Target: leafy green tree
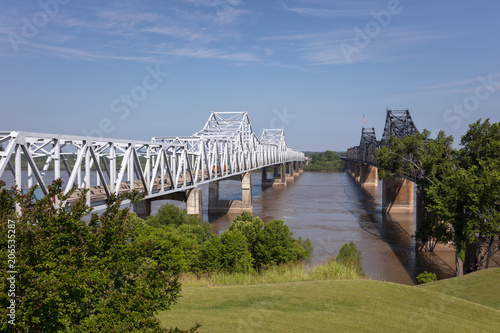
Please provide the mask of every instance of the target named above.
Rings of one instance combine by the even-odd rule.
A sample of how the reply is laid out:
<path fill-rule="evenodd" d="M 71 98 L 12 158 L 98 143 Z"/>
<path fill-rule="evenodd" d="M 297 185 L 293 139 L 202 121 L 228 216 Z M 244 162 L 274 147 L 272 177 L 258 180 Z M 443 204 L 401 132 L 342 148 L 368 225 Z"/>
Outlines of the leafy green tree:
<path fill-rule="evenodd" d="M 248 272 L 253 271 L 252 265 L 253 259 L 248 249 L 248 245 L 246 237 L 238 230 L 227 230 L 222 233 L 221 238 L 222 248 L 223 268 L 228 271 L 237 272 Z"/>
<path fill-rule="evenodd" d="M 263 226 L 265 227 L 258 233 L 256 243 L 254 257 L 255 263 L 255 267 L 259 269 L 259 268 L 304 260 L 310 259 L 310 253 L 297 243 L 287 225 L 281 220 L 273 220 Z"/>
<path fill-rule="evenodd" d="M 362 256 L 361 252 L 352 241 L 349 243 L 347 243 L 342 246 L 336 259 L 337 262 L 343 265 L 355 268 L 359 274 L 363 274 L 362 263 Z"/>
<path fill-rule="evenodd" d="M 120 209 L 122 197 L 108 199 L 106 211 L 100 215 L 94 213 L 88 223 L 82 219 L 92 211 L 85 202 L 85 192 L 69 209 L 53 207 L 52 195 L 62 202 L 70 197 L 73 191 L 63 195 L 62 190 L 62 180 L 53 181 L 48 195 L 33 204 L 34 186 L 26 195 L 16 191 L 14 200 L 20 207 L 20 214 L 15 217 L 11 199 L 4 188 L 0 187 L 0 206 L 4 209 L 0 215 L 2 227 L 6 222 L 5 218 L 13 217 L 16 222 L 16 311 L 16 325 L 11 327 L 6 323 L 7 293 L 8 286 L 5 279 L 0 280 L 1 331 L 12 328 L 18 332 L 163 332 L 154 314 L 158 311 L 167 309 L 177 300 L 180 290 L 176 275 L 180 268 L 173 260 L 166 260 L 159 255 L 155 256 L 143 248 L 143 241 L 137 241 L 137 229 L 141 228 L 141 221 L 127 209 Z M 6 262 L 7 236 L 3 231 L 0 237 L 1 261 Z M 136 192 L 125 196 L 133 201 L 139 198 Z"/>
<path fill-rule="evenodd" d="M 253 217 L 251 213 L 244 211 L 241 215 L 237 215 L 229 227 L 229 231 L 239 230 L 246 238 L 247 242 L 250 253 L 254 256 L 256 252 L 256 248 L 258 236 L 264 226 L 264 222 L 258 217 Z"/>
<path fill-rule="evenodd" d="M 244 235 L 238 230 L 227 230 L 222 233 L 221 237 L 214 236 L 208 241 L 203 244 L 200 249 L 198 262 L 199 266 L 198 272 L 212 272 L 216 271 L 235 272 L 249 272 L 253 271 L 252 263 L 253 259 L 248 249 L 248 244 Z"/>
<path fill-rule="evenodd" d="M 161 206 L 157 213 L 148 217 L 145 222 L 136 230 L 140 240 L 148 244 L 146 248 L 153 247 L 158 247 L 157 252 L 162 255 L 164 259 L 170 258 L 170 262 L 178 264 L 181 272 L 198 272 L 200 266 L 199 261 L 199 250 L 201 245 L 209 240 L 212 236 L 209 223 L 205 222 L 197 216 L 187 214 L 185 209 L 181 209 L 172 204 L 166 204 Z"/>
<path fill-rule="evenodd" d="M 491 124 L 488 118 L 483 122 L 481 119 L 470 125 L 466 134 L 462 137 L 461 142 L 462 148 L 459 153 L 460 163 L 460 167 L 466 171 L 466 180 L 463 189 L 466 194 L 466 199 L 464 208 L 467 212 L 467 218 L 470 225 L 471 233 L 476 237 L 470 237 L 477 241 L 484 241 L 489 239 L 489 247 L 491 248 L 494 239 L 499 233 L 500 211 L 499 201 L 500 195 L 500 123 L 495 123 Z M 488 254 L 486 265 L 488 267 L 490 257 Z M 490 248 L 488 253 L 491 253 Z"/>
<path fill-rule="evenodd" d="M 378 164 L 380 177 L 411 176 L 426 199 L 428 215 L 415 234 L 424 242 L 434 239 L 438 242 L 451 244 L 455 247 L 456 271 L 458 276 L 462 275 L 466 249 L 468 245 L 478 241 L 482 237 L 494 237 L 498 232 L 499 213 L 497 209 L 500 192 L 499 155 L 500 136 L 498 123 L 491 125 L 487 119 L 484 123 L 480 120 L 471 126 L 461 141 L 462 148 L 458 151 L 452 147 L 453 141 L 452 137 L 447 137 L 441 130 L 436 139 L 430 140 L 428 131 L 401 139 L 391 138 L 389 145 L 377 151 Z"/>
<path fill-rule="evenodd" d="M 197 268 L 198 273 L 206 272 L 221 271 L 224 269 L 223 256 L 223 246 L 222 242 L 220 238 L 215 236 L 209 240 L 201 245 L 198 253 Z"/>

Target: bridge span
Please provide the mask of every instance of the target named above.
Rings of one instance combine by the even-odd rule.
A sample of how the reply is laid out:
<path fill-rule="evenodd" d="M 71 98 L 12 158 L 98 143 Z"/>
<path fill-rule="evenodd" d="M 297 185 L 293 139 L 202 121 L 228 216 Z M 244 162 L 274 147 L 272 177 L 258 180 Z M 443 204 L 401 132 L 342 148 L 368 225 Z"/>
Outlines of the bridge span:
<path fill-rule="evenodd" d="M 409 135 L 416 135 L 417 129 L 411 117 L 409 110 L 391 110 L 387 109 L 384 132 L 380 141 L 376 139 L 375 129 L 363 127 L 361 135 L 360 144 L 347 150 L 347 157 L 342 158 L 345 160 L 347 170 L 357 182 L 363 186 L 378 186 L 378 172 L 375 154 L 376 149 L 388 145 L 391 136 L 402 138 Z M 382 204 L 383 210 L 387 213 L 414 213 L 414 184 L 411 178 L 394 177 L 393 179 L 382 179 Z"/>
<path fill-rule="evenodd" d="M 66 179 L 63 194 L 68 193 L 73 187 L 77 188 L 73 195 L 64 202 L 54 201 L 54 207 L 69 207 L 85 189 L 87 204 L 97 209 L 104 208 L 106 200 L 113 194 L 118 195 L 136 190 L 145 195 L 144 201 L 134 204 L 134 210 L 143 218 L 151 213 L 151 201 L 169 199 L 186 201 L 188 213 L 202 216 L 202 200 L 201 185 L 209 183 L 209 211 L 220 212 L 252 210 L 251 197 L 251 172 L 262 168 L 262 186 L 286 186 L 286 182 L 301 172 L 306 162 L 305 154 L 287 146 L 283 129 L 264 129 L 260 140 L 254 132 L 247 112 L 212 112 L 203 129 L 189 137 L 153 137 L 151 141 L 126 140 L 13 131 L 0 133 L 0 179 L 5 180 L 10 172 L 18 189 L 25 189 L 37 184 L 44 195 L 49 193 L 49 185 L 54 180 L 62 177 Z M 220 201 L 218 194 L 219 180 L 236 179 L 242 181 L 242 201 Z M 267 170 L 271 166 L 274 170 L 273 175 L 269 180 Z"/>

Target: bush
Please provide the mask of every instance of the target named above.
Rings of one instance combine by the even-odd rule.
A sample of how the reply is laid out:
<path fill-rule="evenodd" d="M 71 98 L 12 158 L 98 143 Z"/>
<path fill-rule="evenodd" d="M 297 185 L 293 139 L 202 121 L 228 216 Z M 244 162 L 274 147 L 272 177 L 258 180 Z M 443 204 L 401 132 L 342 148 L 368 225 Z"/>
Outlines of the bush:
<path fill-rule="evenodd" d="M 435 273 L 424 271 L 424 272 L 419 274 L 416 278 L 418 284 L 422 284 L 431 282 L 436 281 L 437 281 L 437 277 Z"/>
<path fill-rule="evenodd" d="M 266 224 L 258 217 L 253 217 L 251 213 L 245 211 L 236 217 L 228 229 L 219 237 L 215 236 L 208 242 L 202 245 L 199 255 L 199 273 L 211 271 L 240 272 L 247 272 L 275 265 L 308 260 L 312 251 L 312 246 L 310 240 L 294 239 L 292 233 L 284 222 L 280 220 L 273 220 Z"/>
<path fill-rule="evenodd" d="M 342 264 L 356 269 L 359 274 L 363 274 L 362 265 L 362 255 L 355 244 L 351 241 L 350 243 L 347 243 L 342 246 L 336 259 L 337 262 Z"/>

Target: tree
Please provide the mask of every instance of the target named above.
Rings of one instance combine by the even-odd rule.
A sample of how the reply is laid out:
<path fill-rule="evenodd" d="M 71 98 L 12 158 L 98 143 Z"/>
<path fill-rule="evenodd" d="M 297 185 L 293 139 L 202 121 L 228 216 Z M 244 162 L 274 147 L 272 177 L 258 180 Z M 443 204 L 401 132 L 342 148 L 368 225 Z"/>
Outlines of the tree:
<path fill-rule="evenodd" d="M 494 238 L 499 235 L 500 208 L 500 123 L 491 124 L 487 118 L 483 123 L 481 119 L 475 123 L 470 125 L 466 134 L 462 137 L 461 144 L 463 147 L 460 151 L 460 166 L 467 171 L 468 176 L 466 185 L 464 189 L 467 194 L 467 199 L 465 204 L 465 208 L 468 213 L 468 218 L 472 231 L 476 237 L 475 241 L 481 242 L 488 240 L 489 247 L 488 252 L 490 254 Z M 488 267 L 490 255 L 487 255 L 486 267 Z"/>
<path fill-rule="evenodd" d="M 238 230 L 245 236 L 247 241 L 249 250 L 253 257 L 256 252 L 257 239 L 259 234 L 264 226 L 264 222 L 258 217 L 253 217 L 251 213 L 244 211 L 241 215 L 237 215 L 229 227 L 229 230 L 232 231 Z"/>
<path fill-rule="evenodd" d="M 361 252 L 352 241 L 349 243 L 347 243 L 342 246 L 337 257 L 336 256 L 336 261 L 341 264 L 347 266 L 354 268 L 358 274 L 363 274 L 362 263 L 362 256 Z"/>
<path fill-rule="evenodd" d="M 401 139 L 394 137 L 390 139 L 389 146 L 378 149 L 377 154 L 380 177 L 411 176 L 426 199 L 427 218 L 415 234 L 424 242 L 434 238 L 437 242 L 446 243 L 450 242 L 455 248 L 456 268 L 457 276 L 462 275 L 466 249 L 468 245 L 478 241 L 482 237 L 493 237 L 498 234 L 499 224 L 498 199 L 500 195 L 499 151 L 500 145 L 500 131 L 498 123 L 491 125 L 487 119 L 483 124 L 480 120 L 470 126 L 467 134 L 462 137 L 461 144 L 464 147 L 457 151 L 452 147 L 453 141 L 452 137 L 447 137 L 441 130 L 436 139 L 430 140 L 428 131 Z"/>
<path fill-rule="evenodd" d="M 175 265 L 170 268 L 171 262 L 152 256 L 144 250 L 142 242 L 136 242 L 135 230 L 140 227 L 141 222 L 128 208 L 120 209 L 121 200 L 126 197 L 134 201 L 140 198 L 136 192 L 118 198 L 112 197 L 108 200 L 105 212 L 100 215 L 94 213 L 88 223 L 82 219 L 92 211 L 85 203 L 85 193 L 68 209 L 61 207 L 53 208 L 52 195 L 63 203 L 73 192 L 62 194 L 62 180 L 53 181 L 48 195 L 34 204 L 33 200 L 34 186 L 26 195 L 17 190 L 13 198 L 0 185 L 0 206 L 4 209 L 0 215 L 2 227 L 8 218 L 15 219 L 16 279 L 16 324 L 13 331 L 54 332 L 64 331 L 73 332 L 159 332 L 163 331 L 154 315 L 158 311 L 168 309 L 177 299 L 180 289 L 176 274 L 178 270 Z M 0 285 L 1 295 L 0 300 L 2 321 L 0 330 L 4 331 L 11 327 L 4 321 L 8 304 L 6 279 L 1 279 Z M 7 236 L 2 231 L 0 243 L 2 261 L 6 263 Z M 15 215 L 12 199 L 20 206 L 20 215 Z"/>
<path fill-rule="evenodd" d="M 254 256 L 256 268 L 266 267 L 272 265 L 276 265 L 304 260 L 306 260 L 310 257 L 310 253 L 297 243 L 287 225 L 281 220 L 273 220 L 268 223 L 266 223 L 257 236 Z"/>
<path fill-rule="evenodd" d="M 198 262 L 199 268 L 198 272 L 215 272 L 219 271 L 232 272 L 241 272 L 245 273 L 253 271 L 252 263 L 253 259 L 248 249 L 248 244 L 244 235 L 238 230 L 227 230 L 222 233 L 221 237 L 214 236 L 208 241 L 204 243 L 200 249 Z"/>

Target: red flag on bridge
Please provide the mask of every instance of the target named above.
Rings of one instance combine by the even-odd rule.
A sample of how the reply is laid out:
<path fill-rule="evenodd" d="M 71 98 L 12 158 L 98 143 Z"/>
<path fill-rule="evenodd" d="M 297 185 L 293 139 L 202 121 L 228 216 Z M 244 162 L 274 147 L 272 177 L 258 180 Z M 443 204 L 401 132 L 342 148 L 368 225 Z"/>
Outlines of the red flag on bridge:
<path fill-rule="evenodd" d="M 365 116 L 363 113 L 363 125 L 365 125 Z"/>

